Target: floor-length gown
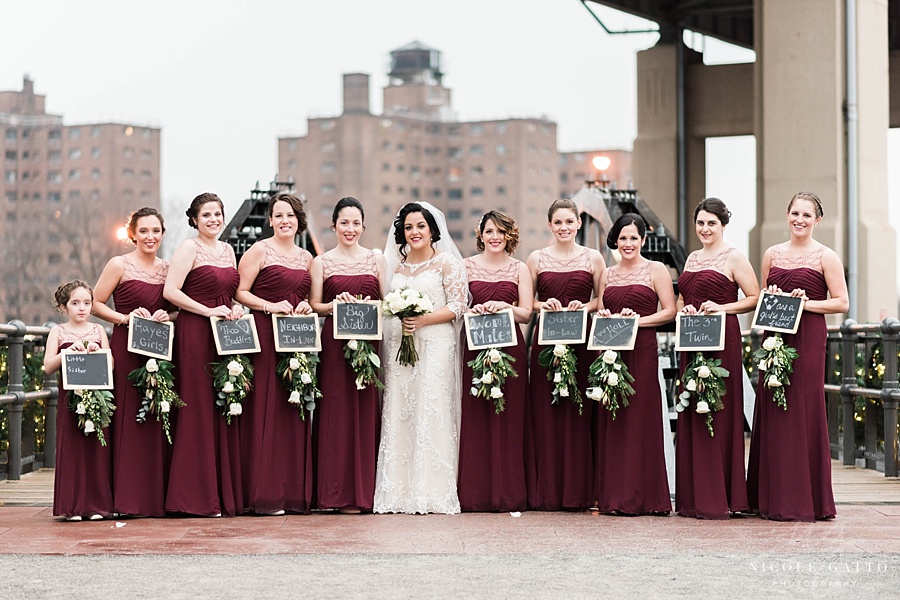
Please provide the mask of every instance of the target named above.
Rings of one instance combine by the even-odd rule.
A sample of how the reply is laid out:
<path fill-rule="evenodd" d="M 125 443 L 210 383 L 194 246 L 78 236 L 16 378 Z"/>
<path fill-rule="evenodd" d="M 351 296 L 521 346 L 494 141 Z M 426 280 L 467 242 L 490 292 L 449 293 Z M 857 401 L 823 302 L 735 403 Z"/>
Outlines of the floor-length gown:
<path fill-rule="evenodd" d="M 122 514 L 158 517 L 165 516 L 165 492 L 170 448 L 161 424 L 152 414 L 141 424 L 135 419 L 144 397 L 127 377 L 132 371 L 146 364 L 149 357 L 127 351 L 128 325 L 115 325 L 110 341 L 115 368 L 113 374 L 117 410 L 113 414 L 112 445 L 114 505 L 115 512 Z M 113 293 L 115 310 L 123 315 L 142 307 L 152 314 L 169 306 L 162 294 L 169 263 L 163 262 L 156 272 L 147 272 L 132 263 L 126 254 L 124 272 Z"/>
<path fill-rule="evenodd" d="M 78 427 L 76 414 L 69 408 L 68 393 L 62 389 L 62 380 L 60 375 L 60 398 L 57 412 L 56 453 L 56 465 L 54 477 L 53 516 L 80 516 L 87 518 L 97 514 L 106 517 L 113 515 L 112 462 L 109 429 L 104 432 L 108 446 L 102 446 L 95 433 L 85 435 L 83 430 Z M 86 335 L 73 333 L 64 325 L 59 326 L 59 351 L 86 340 L 102 344 L 101 327 L 94 323 L 91 332 Z"/>
<path fill-rule="evenodd" d="M 370 385 L 361 390 L 357 389 L 354 371 L 344 356 L 344 347 L 348 340 L 334 340 L 332 317 L 325 319 L 322 334 L 323 351 L 319 380 L 323 396 L 316 411 L 315 438 L 317 453 L 317 503 L 319 508 L 356 509 L 369 513 L 373 506 L 377 452 L 381 426 L 381 411 L 378 387 Z M 323 303 L 329 303 L 343 291 L 364 298 L 379 299 L 381 294 L 375 252 L 369 251 L 363 260 L 355 264 L 347 264 L 323 255 Z M 379 341 L 372 340 L 373 349 L 378 353 Z"/>
<path fill-rule="evenodd" d="M 402 366 L 395 360 L 403 331 L 398 318 L 387 318 L 384 325 L 385 337 L 384 367 L 385 387 L 381 436 L 377 466 L 374 513 L 433 513 L 455 514 L 460 512 L 457 489 L 459 406 L 459 357 L 457 353 L 458 333 L 453 323 L 431 325 L 415 330 L 414 341 L 420 359 L 413 367 Z M 410 288 L 430 297 L 436 311 L 446 306 L 459 317 L 466 310 L 467 290 L 462 263 L 447 253 L 439 253 L 431 259 L 417 264 L 402 263 L 392 276 L 391 289 Z"/>
<path fill-rule="evenodd" d="M 186 405 L 178 410 L 166 498 L 166 511 L 205 516 L 234 516 L 244 509 L 241 479 L 240 417 L 232 417 L 232 424 L 228 425 L 225 417 L 215 405 L 215 397 L 210 364 L 221 359 L 217 354 L 209 318 L 182 309 L 177 318 L 174 354 L 176 390 Z M 195 240 L 197 247 L 194 263 L 183 284 L 182 292 L 206 307 L 230 306 L 239 282 L 239 275 L 232 263 L 232 253 L 223 242 L 219 242 L 215 251 L 210 251 Z"/>
<path fill-rule="evenodd" d="M 590 365 L 596 353 L 587 351 L 586 344 L 575 345 L 578 385 L 583 398 L 583 412 L 568 398 L 560 398 L 557 404 L 551 404 L 553 383 L 547 380 L 547 370 L 539 364 L 539 354 L 546 346 L 538 346 L 538 328 L 535 328 L 531 349 L 527 423 L 526 458 L 526 479 L 528 494 L 528 507 L 537 510 L 585 509 L 593 506 L 592 489 L 592 449 L 591 426 L 594 403 L 584 395 Z M 568 261 L 557 260 L 544 249 L 539 254 L 536 293 L 540 301 L 556 297 L 565 308 L 574 299 L 588 304 L 594 291 L 589 248 L 583 248 L 579 255 Z"/>
<path fill-rule="evenodd" d="M 678 415 L 676 443 L 676 511 L 682 516 L 709 519 L 728 519 L 731 512 L 743 512 L 749 510 L 744 464 L 743 370 L 742 341 L 737 315 L 726 315 L 725 350 L 718 352 L 703 352 L 705 358 L 722 360 L 721 366 L 730 372 L 725 380 L 726 394 L 723 398 L 724 409 L 713 413 L 714 436 L 710 436 L 706 424 L 706 415 L 696 413 L 693 405 Z M 679 280 L 679 290 L 685 303 L 698 307 L 706 301 L 724 304 L 735 302 L 738 296 L 738 284 L 727 277 L 721 270 L 733 248 L 728 248 L 707 261 L 701 261 L 692 253 Z M 681 372 L 692 359 L 692 353 L 684 353 L 681 357 Z"/>
<path fill-rule="evenodd" d="M 629 406 L 619 408 L 615 421 L 610 411 L 602 408 L 597 409 L 596 490 L 600 512 L 633 515 L 671 512 L 671 505 L 665 459 L 664 441 L 660 433 L 663 429 L 661 405 L 661 392 L 657 375 L 659 361 L 655 327 L 639 328 L 633 351 L 621 351 L 620 355 L 634 379 L 632 386 L 636 392 L 629 399 Z M 652 263 L 648 262 L 639 271 L 629 275 L 619 275 L 617 266 L 608 269 L 607 284 L 603 296 L 603 306 L 615 314 L 628 307 L 639 315 L 651 315 L 658 311 L 658 297 L 652 286 L 650 272 Z"/>
<path fill-rule="evenodd" d="M 462 403 L 458 492 L 462 511 L 522 511 L 527 505 L 524 459 L 524 431 L 528 375 L 526 346 L 520 328 L 516 325 L 517 345 L 501 349 L 515 359 L 511 366 L 519 376 L 507 378 L 504 391 L 505 409 L 499 414 L 495 413 L 493 400 L 473 397 L 469 392 L 470 385 L 462 385 Z M 516 260 L 498 270 L 490 270 L 477 264 L 474 260 L 467 259 L 466 264 L 473 306 L 493 300 L 513 304 L 518 302 L 518 275 L 521 262 Z M 467 384 L 472 380 L 472 367 L 467 366 L 480 352 L 465 349 L 462 354 L 462 381 Z M 463 333 L 461 344 L 465 343 Z"/>
<path fill-rule="evenodd" d="M 748 490 L 750 507 L 765 518 L 787 521 L 810 521 L 835 517 L 836 513 L 831 480 L 831 459 L 827 425 L 824 384 L 827 325 L 824 315 L 804 311 L 796 334 L 781 334 L 785 344 L 796 349 L 799 355 L 793 364 L 793 372 L 790 376 L 791 385 L 786 388 L 787 410 L 782 409 L 773 401 L 761 375 L 758 390 L 748 469 Z M 809 300 L 826 300 L 828 291 L 821 264 L 823 248 L 798 258 L 785 257 L 776 246 L 773 250 L 771 266 L 766 285 L 775 285 L 787 292 L 799 288 L 804 289 Z"/>
<path fill-rule="evenodd" d="M 283 510 L 298 513 L 309 513 L 313 502 L 313 463 L 311 423 L 315 415 L 307 412 L 305 420 L 301 419 L 298 408 L 288 402 L 289 394 L 276 372 L 280 357 L 275 349 L 272 316 L 256 310 L 251 312 L 255 320 L 261 351 L 251 357 L 254 367 L 253 387 L 245 401 L 244 411 L 240 418 L 242 456 L 241 460 L 245 502 L 248 509 L 257 513 L 269 513 Z M 297 257 L 282 256 L 273 246 L 264 241 L 266 248 L 265 259 L 250 290 L 255 295 L 269 304 L 287 300 L 295 308 L 300 301 L 307 300 L 311 281 L 307 268 L 309 253 L 303 249 Z"/>

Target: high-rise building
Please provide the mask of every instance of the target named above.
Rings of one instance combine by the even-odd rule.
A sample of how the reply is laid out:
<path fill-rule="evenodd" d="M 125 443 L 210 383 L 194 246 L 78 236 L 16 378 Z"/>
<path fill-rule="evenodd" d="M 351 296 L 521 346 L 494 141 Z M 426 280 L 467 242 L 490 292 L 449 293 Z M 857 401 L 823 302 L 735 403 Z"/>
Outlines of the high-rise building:
<path fill-rule="evenodd" d="M 566 157 L 566 181 L 561 183 L 560 158 L 556 142 L 556 123 L 546 118 L 517 118 L 464 122 L 456 120 L 451 106 L 451 91 L 442 84 L 441 53 L 416 41 L 391 52 L 389 82 L 383 91 L 383 115 L 371 114 L 368 74 L 352 73 L 343 75 L 343 113 L 336 117 L 309 118 L 306 136 L 278 138 L 279 178 L 292 178 L 308 200 L 319 230 L 314 233 L 327 248 L 335 244 L 330 228 L 333 205 L 341 196 L 356 196 L 366 208 L 367 246 L 383 245 L 395 214 L 405 202 L 428 201 L 445 212 L 449 229 L 464 255 L 475 253 L 474 230 L 484 211 L 494 208 L 508 212 L 517 220 L 521 236 L 519 258 L 548 243 L 551 235 L 546 224 L 546 209 L 555 198 L 572 195 L 584 183 L 569 181 L 576 159 Z M 625 185 L 630 171 L 630 152 L 620 151 L 628 160 L 618 185 Z M 597 153 L 579 152 L 587 165 Z"/>
<path fill-rule="evenodd" d="M 0 191 L 0 320 L 20 319 L 32 325 L 54 318 L 53 294 L 59 284 L 78 277 L 94 284 L 108 258 L 127 249 L 116 234 L 130 212 L 142 206 L 160 207 L 160 129 L 125 123 L 95 123 L 64 126 L 62 116 L 45 113 L 45 95 L 35 94 L 33 80 L 25 76 L 22 91 L 0 91 L 0 145 L 2 152 Z"/>

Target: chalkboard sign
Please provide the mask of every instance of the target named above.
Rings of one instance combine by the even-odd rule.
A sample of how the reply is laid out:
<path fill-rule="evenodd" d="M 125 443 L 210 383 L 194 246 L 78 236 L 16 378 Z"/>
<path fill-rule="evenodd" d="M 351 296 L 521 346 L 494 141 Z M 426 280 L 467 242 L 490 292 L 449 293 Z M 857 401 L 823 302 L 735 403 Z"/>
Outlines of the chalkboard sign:
<path fill-rule="evenodd" d="M 217 317 L 210 317 L 217 353 L 221 355 L 256 353 L 261 352 L 254 318 L 250 314 L 235 320 L 228 320 Z"/>
<path fill-rule="evenodd" d="M 691 315 L 685 314 L 679 314 L 676 320 L 676 327 L 675 350 L 680 351 L 720 351 L 724 349 L 725 327 L 725 313 L 712 313 Z"/>
<path fill-rule="evenodd" d="M 638 317 L 623 317 L 617 316 L 601 317 L 594 315 L 587 345 L 588 350 L 633 350 L 638 330 Z"/>
<path fill-rule="evenodd" d="M 465 313 L 464 319 L 468 350 L 481 350 L 486 348 L 515 346 L 517 342 L 514 317 L 511 309 L 506 309 L 495 313 L 481 314 Z"/>
<path fill-rule="evenodd" d="M 294 316 L 272 314 L 276 352 L 293 352 L 300 351 L 305 352 L 321 350 L 321 344 L 319 318 L 316 314 Z"/>
<path fill-rule="evenodd" d="M 335 301 L 333 307 L 333 333 L 335 339 L 381 340 L 382 336 L 382 304 L 380 300 L 363 301 L 346 303 Z"/>
<path fill-rule="evenodd" d="M 174 322 L 159 322 L 131 314 L 128 331 L 128 351 L 139 354 L 165 360 L 171 360 L 174 337 Z"/>
<path fill-rule="evenodd" d="M 61 367 L 63 388 L 67 390 L 90 389 L 113 389 L 111 350 L 105 349 L 87 353 L 73 351 L 66 349 L 61 352 L 62 363 Z"/>
<path fill-rule="evenodd" d="M 552 311 L 542 310 L 540 315 L 538 345 L 543 345 L 584 343 L 586 335 L 587 313 L 585 309 L 571 311 Z"/>
<path fill-rule="evenodd" d="M 760 296 L 752 323 L 752 328 L 769 331 L 788 333 L 796 333 L 805 304 L 804 299 L 783 294 L 774 294 L 764 291 Z"/>

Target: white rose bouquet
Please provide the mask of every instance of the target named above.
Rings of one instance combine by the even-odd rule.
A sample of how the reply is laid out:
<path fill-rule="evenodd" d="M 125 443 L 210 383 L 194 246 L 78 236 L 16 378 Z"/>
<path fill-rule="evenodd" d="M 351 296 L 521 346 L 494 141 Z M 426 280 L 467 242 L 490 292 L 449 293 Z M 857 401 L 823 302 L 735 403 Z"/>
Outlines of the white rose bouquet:
<path fill-rule="evenodd" d="M 539 364 L 547 370 L 547 379 L 554 383 L 551 404 L 557 404 L 560 397 L 569 397 L 578 407 L 580 415 L 583 411 L 582 397 L 579 390 L 576 377 L 577 367 L 577 358 L 574 351 L 568 344 L 556 344 L 543 349 L 539 355 Z"/>
<path fill-rule="evenodd" d="M 613 420 L 616 419 L 617 410 L 628 406 L 630 396 L 634 394 L 634 390 L 631 384 L 634 380 L 620 354 L 613 350 L 607 349 L 590 366 L 588 381 L 590 386 L 587 390 L 588 397 L 598 402 L 611 413 Z"/>
<path fill-rule="evenodd" d="M 383 299 L 383 311 L 385 315 L 397 317 L 402 320 L 407 317 L 423 315 L 432 312 L 434 308 L 431 300 L 419 291 L 409 288 L 391 290 Z M 418 360 L 418 355 L 415 347 L 413 335 L 404 331 L 399 349 L 396 357 L 399 363 L 404 366 L 414 366 Z"/>
<path fill-rule="evenodd" d="M 379 377 L 381 366 L 380 359 L 372 344 L 365 340 L 350 339 L 344 346 L 344 355 L 356 375 L 355 383 L 357 390 L 362 390 L 370 385 L 374 385 L 379 389 L 384 389 L 384 385 Z"/>
<path fill-rule="evenodd" d="M 155 414 L 157 421 L 161 423 L 164 432 L 169 444 L 173 444 L 170 432 L 170 414 L 172 410 L 186 405 L 174 389 L 173 362 L 151 358 L 144 365 L 130 372 L 128 378 L 143 395 L 142 401 L 136 416 L 137 423 L 144 423 L 147 419 L 148 415 Z"/>
<path fill-rule="evenodd" d="M 681 376 L 681 383 L 683 388 L 675 407 L 677 412 L 682 412 L 688 408 L 693 397 L 696 413 L 706 415 L 706 423 L 710 436 L 714 436 L 713 423 L 713 412 L 722 410 L 724 406 L 722 399 L 726 393 L 724 378 L 730 375 L 729 371 L 721 366 L 721 360 L 706 358 L 701 352 L 697 352 Z"/>
<path fill-rule="evenodd" d="M 512 368 L 512 364 L 516 359 L 499 348 L 493 347 L 482 350 L 472 361 L 467 363 L 473 370 L 472 386 L 469 393 L 474 397 L 480 397 L 492 400 L 494 404 L 495 414 L 502 412 L 505 407 L 504 387 L 507 377 L 518 377 L 518 373 Z"/>
<path fill-rule="evenodd" d="M 799 356 L 797 350 L 784 344 L 780 334 L 776 334 L 765 339 L 761 348 L 754 353 L 754 359 L 758 361 L 757 366 L 760 378 L 764 380 L 766 387 L 772 392 L 772 400 L 783 409 L 787 411 L 787 404 L 785 392 L 785 388 L 790 385 L 789 375 L 793 372 L 793 361 Z"/>
<path fill-rule="evenodd" d="M 112 415 L 116 408 L 113 402 L 113 394 L 108 390 L 93 390 L 70 390 L 68 394 L 68 407 L 76 414 L 78 427 L 82 429 L 86 436 L 95 432 L 102 446 L 107 446 L 103 430 L 110 425 Z"/>
<path fill-rule="evenodd" d="M 300 418 L 305 421 L 306 411 L 312 413 L 315 408 L 317 399 L 322 398 L 322 394 L 317 385 L 316 367 L 320 361 L 318 354 L 306 352 L 294 352 L 282 355 L 276 369 L 277 375 L 281 378 L 283 387 L 290 392 L 288 402 L 298 407 Z"/>
<path fill-rule="evenodd" d="M 212 373 L 214 388 L 216 392 L 216 406 L 221 409 L 223 414 L 230 426 L 232 417 L 242 415 L 242 402 L 252 387 L 253 367 L 248 358 L 240 353 L 235 355 L 228 356 L 217 362 L 209 364 L 214 368 Z"/>

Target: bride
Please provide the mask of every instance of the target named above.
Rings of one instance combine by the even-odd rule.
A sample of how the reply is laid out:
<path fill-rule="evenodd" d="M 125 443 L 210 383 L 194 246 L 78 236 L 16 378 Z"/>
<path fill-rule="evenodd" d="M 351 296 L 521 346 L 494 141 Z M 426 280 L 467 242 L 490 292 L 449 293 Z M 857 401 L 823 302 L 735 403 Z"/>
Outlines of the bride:
<path fill-rule="evenodd" d="M 457 491 L 460 369 L 457 345 L 459 338 L 454 323 L 465 311 L 467 304 L 467 288 L 461 255 L 449 236 L 443 214 L 427 203 L 407 203 L 399 212 L 386 246 L 387 272 L 392 274 L 390 289 L 412 288 L 428 296 L 435 307 L 431 313 L 403 319 L 388 318 L 384 326 L 384 361 L 385 387 L 381 438 L 378 456 L 374 505 L 374 513 L 460 513 Z M 412 333 L 419 358 L 414 367 L 402 366 L 395 360 L 403 332 Z"/>

